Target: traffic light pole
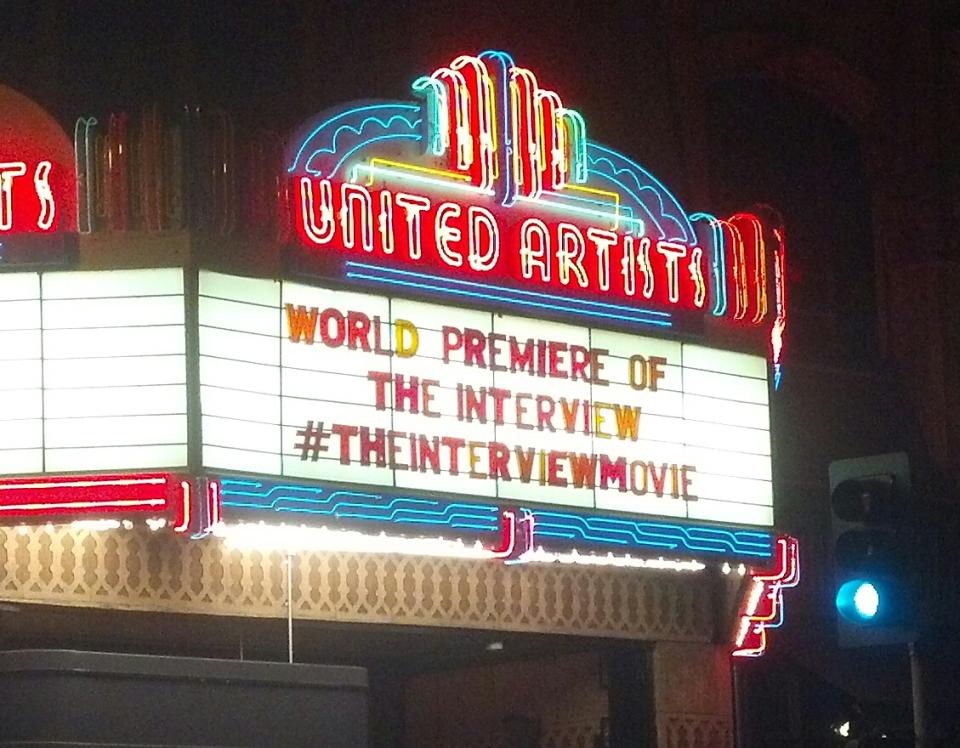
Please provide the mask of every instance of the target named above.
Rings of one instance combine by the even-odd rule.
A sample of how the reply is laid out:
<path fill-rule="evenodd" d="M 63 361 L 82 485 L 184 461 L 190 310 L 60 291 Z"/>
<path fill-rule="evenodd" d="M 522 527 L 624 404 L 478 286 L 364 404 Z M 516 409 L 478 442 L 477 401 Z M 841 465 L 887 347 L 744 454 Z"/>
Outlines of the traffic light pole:
<path fill-rule="evenodd" d="M 923 661 L 916 642 L 912 641 L 908 645 L 911 672 L 913 721 L 916 748 L 927 748 L 927 720 L 924 681 L 925 670 L 923 665 Z"/>

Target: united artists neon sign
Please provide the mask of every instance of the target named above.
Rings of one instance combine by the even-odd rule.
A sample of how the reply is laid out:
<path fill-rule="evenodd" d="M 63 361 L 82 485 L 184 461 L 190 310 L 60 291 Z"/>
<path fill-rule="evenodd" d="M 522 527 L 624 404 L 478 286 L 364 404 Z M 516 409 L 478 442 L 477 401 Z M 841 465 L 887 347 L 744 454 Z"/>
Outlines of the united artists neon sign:
<path fill-rule="evenodd" d="M 403 191 L 374 190 L 363 184 L 341 183 L 336 188 L 325 178 L 315 185 L 309 178 L 301 179 L 302 231 L 309 241 L 320 246 L 333 244 L 384 259 L 394 255 L 418 264 L 478 278 L 497 276 L 537 287 L 580 290 L 703 309 L 707 293 L 702 249 L 677 242 L 640 237 L 598 226 L 565 221 L 550 223 L 531 215 L 506 224 L 486 206 Z"/>
<path fill-rule="evenodd" d="M 495 300 L 589 314 L 600 309 L 599 299 L 635 314 L 647 313 L 646 324 L 670 327 L 671 313 L 688 309 L 744 326 L 775 327 L 779 354 L 785 316 L 783 285 L 784 249 L 782 227 L 766 226 L 756 214 L 742 213 L 723 220 L 705 213 L 687 213 L 665 186 L 633 160 L 588 139 L 585 119 L 552 91 L 542 89 L 532 71 L 516 66 L 508 54 L 492 51 L 461 57 L 412 83 L 419 102 L 360 103 L 329 111 L 307 124 L 289 144 L 288 161 L 294 195 L 294 217 L 302 245 L 346 258 L 342 272 L 350 280 L 444 292 L 466 299 Z"/>

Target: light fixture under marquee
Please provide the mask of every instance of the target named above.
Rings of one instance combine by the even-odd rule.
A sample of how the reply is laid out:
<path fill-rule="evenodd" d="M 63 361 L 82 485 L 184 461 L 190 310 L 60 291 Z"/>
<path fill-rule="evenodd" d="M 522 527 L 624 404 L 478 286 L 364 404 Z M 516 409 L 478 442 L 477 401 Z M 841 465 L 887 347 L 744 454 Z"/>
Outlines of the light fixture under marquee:
<path fill-rule="evenodd" d="M 679 558 L 744 558 L 754 565 L 766 565 L 776 549 L 773 535 L 769 532 L 592 513 L 494 504 L 474 501 L 462 502 L 413 495 L 283 480 L 230 475 L 210 478 L 208 484 L 215 488 L 222 504 L 220 524 L 300 524 L 305 527 L 348 528 L 368 537 L 407 535 L 420 538 L 456 535 L 478 541 L 492 553 L 491 557 L 516 560 L 576 562 L 577 555 L 595 559 L 577 563 L 607 564 L 596 559 L 612 559 L 608 565 L 647 567 L 665 554 Z M 524 556 L 536 548 L 536 556 Z"/>
<path fill-rule="evenodd" d="M 392 536 L 385 533 L 371 534 L 323 526 L 311 527 L 300 525 L 269 525 L 262 523 L 222 523 L 212 530 L 212 534 L 223 539 L 227 547 L 248 550 L 281 552 L 289 554 L 308 551 L 331 552 L 359 552 L 460 558 L 478 560 L 491 560 L 496 558 L 494 551 L 487 549 L 480 542 L 468 543 L 458 539 L 447 539 L 440 537 L 414 537 Z"/>
<path fill-rule="evenodd" d="M 212 530 L 213 535 L 222 539 L 228 548 L 246 551 L 275 552 L 291 555 L 306 552 L 348 552 L 452 558 L 480 561 L 504 559 L 504 549 L 489 549 L 478 541 L 470 543 L 462 540 L 439 537 L 409 537 L 384 534 L 371 534 L 322 526 L 272 525 L 242 522 L 238 523 L 222 523 Z M 527 551 L 511 560 L 505 560 L 509 564 L 556 564 L 678 572 L 686 573 L 703 571 L 707 566 L 698 560 L 668 559 L 663 557 L 643 558 L 610 554 L 601 555 L 574 551 L 563 553 L 554 553 L 539 548 Z"/>
<path fill-rule="evenodd" d="M 619 556 L 609 553 L 604 555 L 581 553 L 575 550 L 566 553 L 545 551 L 541 546 L 535 550 L 529 551 L 517 558 L 518 563 L 530 563 L 561 564 L 583 566 L 600 566 L 607 567 L 684 572 L 700 572 L 707 568 L 705 564 L 698 560 L 667 559 L 661 556 L 653 558 L 634 557 L 630 555 Z"/>

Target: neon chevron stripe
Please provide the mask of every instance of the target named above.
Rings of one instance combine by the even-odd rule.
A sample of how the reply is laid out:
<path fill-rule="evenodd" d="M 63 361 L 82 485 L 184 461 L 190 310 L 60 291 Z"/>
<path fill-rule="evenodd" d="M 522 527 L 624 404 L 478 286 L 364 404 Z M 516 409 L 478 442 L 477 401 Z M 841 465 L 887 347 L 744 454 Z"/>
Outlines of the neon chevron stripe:
<path fill-rule="evenodd" d="M 594 516 L 578 513 L 536 509 L 525 509 L 533 515 L 538 536 L 617 547 L 625 551 L 634 548 L 656 548 L 685 552 L 736 555 L 769 558 L 773 552 L 773 535 L 765 532 L 726 529 L 721 527 L 685 525 L 624 517 Z"/>
<path fill-rule="evenodd" d="M 396 525 L 432 525 L 442 528 L 476 530 L 495 533 L 499 527 L 497 506 L 466 502 L 445 503 L 435 500 L 346 490 L 283 482 L 255 481 L 226 477 L 221 479 L 221 493 L 224 511 L 228 514 L 230 509 L 254 510 L 276 514 L 293 513 L 328 518 Z"/>

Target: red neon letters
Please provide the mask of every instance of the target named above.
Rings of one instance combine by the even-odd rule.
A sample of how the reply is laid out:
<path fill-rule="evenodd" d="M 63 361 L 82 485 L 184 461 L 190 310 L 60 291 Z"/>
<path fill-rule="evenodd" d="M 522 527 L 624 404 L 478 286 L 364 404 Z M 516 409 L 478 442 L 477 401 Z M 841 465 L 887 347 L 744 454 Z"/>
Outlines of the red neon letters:
<path fill-rule="evenodd" d="M 355 259 L 404 266 L 413 271 L 438 270 L 476 282 L 501 283 L 556 292 L 586 292 L 646 303 L 701 310 L 706 306 L 707 296 L 705 257 L 701 248 L 619 232 L 578 220 L 547 221 L 531 212 L 529 205 L 502 208 L 490 197 L 479 194 L 467 201 L 454 200 L 448 195 L 369 188 L 364 185 L 303 177 L 298 182 L 297 228 L 304 241 L 310 245 L 355 253 Z"/>
<path fill-rule="evenodd" d="M 76 231 L 76 184 L 73 147 L 58 123 L 32 100 L 8 88 L 0 86 L 0 159 L 0 242 L 15 234 L 48 234 L 59 230 Z"/>
<path fill-rule="evenodd" d="M 43 159 L 30 167 L 23 161 L 0 162 L 0 232 L 21 231 L 49 231 L 54 228 L 57 216 L 57 206 L 50 186 L 51 162 Z"/>

